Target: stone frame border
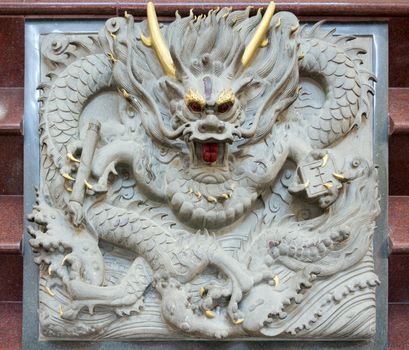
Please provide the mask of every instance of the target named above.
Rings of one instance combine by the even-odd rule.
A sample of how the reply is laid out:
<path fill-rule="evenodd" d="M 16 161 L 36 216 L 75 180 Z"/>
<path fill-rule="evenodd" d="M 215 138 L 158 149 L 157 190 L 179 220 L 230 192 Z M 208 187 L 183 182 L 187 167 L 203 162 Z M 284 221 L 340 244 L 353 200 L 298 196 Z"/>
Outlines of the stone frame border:
<path fill-rule="evenodd" d="M 136 349 L 151 350 L 174 349 L 187 350 L 191 349 L 204 350 L 212 349 L 231 350 L 303 349 L 363 349 L 387 349 L 388 343 L 388 260 L 389 246 L 388 231 L 388 84 L 388 31 L 387 24 L 382 22 L 354 23 L 345 23 L 331 22 L 329 26 L 336 26 L 338 34 L 365 36 L 371 36 L 373 40 L 373 70 L 377 78 L 375 90 L 373 121 L 373 149 L 374 163 L 378 165 L 381 214 L 377 219 L 374 237 L 374 250 L 375 270 L 381 281 L 376 294 L 377 316 L 377 330 L 375 338 L 370 341 L 347 341 L 343 342 L 317 341 L 251 341 L 247 342 L 233 341 L 103 341 L 96 342 L 88 341 L 38 341 L 39 328 L 37 311 L 38 305 L 38 268 L 33 261 L 33 254 L 28 242 L 29 236 L 26 231 L 28 225 L 26 217 L 31 211 L 36 198 L 34 189 L 39 183 L 39 161 L 40 157 L 38 127 L 38 92 L 36 88 L 40 81 L 40 52 L 39 39 L 42 34 L 53 32 L 80 33 L 96 33 L 105 21 L 97 20 L 63 20 L 53 21 L 27 20 L 25 26 L 25 78 L 24 111 L 24 233 L 22 246 L 24 257 L 23 316 L 22 350 L 62 350 L 76 348 L 91 350 L 106 350 L 115 348 L 119 350 Z"/>

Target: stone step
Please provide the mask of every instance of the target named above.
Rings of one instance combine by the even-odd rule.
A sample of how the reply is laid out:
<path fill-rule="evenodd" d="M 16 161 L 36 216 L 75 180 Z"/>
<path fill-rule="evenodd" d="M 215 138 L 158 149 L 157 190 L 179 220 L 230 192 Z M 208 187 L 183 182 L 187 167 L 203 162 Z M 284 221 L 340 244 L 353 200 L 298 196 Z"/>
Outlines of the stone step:
<path fill-rule="evenodd" d="M 23 195 L 0 195 L 0 254 L 21 254 L 21 241 L 23 233 L 23 217 L 24 213 L 23 208 Z"/>
<path fill-rule="evenodd" d="M 389 196 L 389 230 L 391 247 L 391 254 L 388 263 L 389 276 L 388 274 L 389 284 L 389 291 L 388 300 L 391 302 L 409 302 L 409 280 L 401 277 L 409 275 L 409 196 Z M 409 320 L 409 314 L 407 316 Z"/>
<path fill-rule="evenodd" d="M 389 131 L 389 135 L 409 134 L 409 88 L 389 88 L 389 116 L 390 120 Z"/>
<path fill-rule="evenodd" d="M 22 132 L 23 128 L 22 123 L 23 119 L 24 99 L 24 89 L 21 87 L 0 87 L 0 195 L 23 195 L 23 139 Z M 5 23 L 10 25 L 13 29 L 13 23 Z M 1 31 L 0 33 L 0 45 L 1 43 Z"/>
<path fill-rule="evenodd" d="M 409 164 L 408 160 L 409 148 L 409 88 L 389 88 L 389 119 L 390 123 L 389 128 L 389 195 L 409 195 L 409 178 L 407 175 L 409 172 Z"/>
<path fill-rule="evenodd" d="M 409 254 L 409 196 L 389 196 L 389 226 L 391 242 L 391 250 L 392 254 Z"/>
<path fill-rule="evenodd" d="M 0 135 L 22 135 L 23 126 L 22 128 L 24 102 L 24 88 L 4 87 L 0 87 Z"/>

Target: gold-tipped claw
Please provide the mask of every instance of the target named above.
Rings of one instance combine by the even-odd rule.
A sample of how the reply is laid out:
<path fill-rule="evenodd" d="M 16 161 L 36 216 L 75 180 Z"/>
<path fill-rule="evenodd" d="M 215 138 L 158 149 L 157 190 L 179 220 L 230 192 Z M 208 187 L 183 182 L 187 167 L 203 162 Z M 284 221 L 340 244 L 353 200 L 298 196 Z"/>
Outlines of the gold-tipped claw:
<path fill-rule="evenodd" d="M 325 183 L 324 186 L 325 187 L 329 190 L 330 189 L 334 186 L 330 183 Z"/>
<path fill-rule="evenodd" d="M 74 178 L 67 173 L 63 173 L 62 175 L 65 179 L 73 181 L 75 181 L 75 178 Z"/>
<path fill-rule="evenodd" d="M 61 266 L 64 266 L 66 259 L 67 261 L 68 256 L 65 256 L 61 262 Z"/>
<path fill-rule="evenodd" d="M 325 167 L 327 163 L 329 158 L 328 154 L 325 154 L 322 159 L 322 162 L 321 167 Z"/>
<path fill-rule="evenodd" d="M 310 183 L 310 181 L 308 180 L 304 183 L 304 187 L 307 188 L 309 187 Z"/>
<path fill-rule="evenodd" d="M 273 279 L 275 284 L 276 289 L 279 285 L 279 279 L 278 275 L 275 275 Z"/>
<path fill-rule="evenodd" d="M 197 198 L 200 199 L 202 196 L 201 192 L 195 191 L 194 193 Z"/>
<path fill-rule="evenodd" d="M 213 318 L 215 317 L 215 313 L 214 312 L 210 310 L 206 310 L 205 312 L 205 316 L 208 318 Z"/>
<path fill-rule="evenodd" d="M 108 56 L 113 63 L 117 62 L 118 60 L 119 59 L 115 58 L 115 56 L 110 52 L 109 51 Z"/>
<path fill-rule="evenodd" d="M 67 192 L 71 192 L 74 190 L 70 187 L 65 187 L 65 189 Z"/>
<path fill-rule="evenodd" d="M 110 35 L 115 41 L 117 37 L 117 36 L 111 32 L 110 31 Z"/>
<path fill-rule="evenodd" d="M 281 19 L 280 16 L 277 20 L 275 27 L 275 28 L 279 28 L 281 25 Z"/>
<path fill-rule="evenodd" d="M 333 172 L 335 173 L 332 173 L 333 177 L 340 181 L 345 180 L 345 177 L 341 174 L 337 173 Z"/>
<path fill-rule="evenodd" d="M 131 17 L 130 16 L 126 10 L 124 13 L 124 17 L 127 18 Z"/>
<path fill-rule="evenodd" d="M 67 153 L 67 155 L 66 155 L 68 159 L 74 162 L 80 163 L 80 160 L 74 157 L 72 153 Z"/>
<path fill-rule="evenodd" d="M 298 60 L 301 60 L 305 57 L 304 53 L 302 53 L 298 56 Z"/>
<path fill-rule="evenodd" d="M 291 26 L 291 30 L 290 32 L 291 34 L 295 34 L 299 28 L 299 24 L 293 26 Z"/>
<path fill-rule="evenodd" d="M 59 306 L 59 315 L 61 319 L 63 315 L 63 311 L 61 303 Z"/>
<path fill-rule="evenodd" d="M 52 291 L 47 285 L 45 288 L 48 294 L 53 297 L 54 296 L 56 295 L 52 292 Z"/>
<path fill-rule="evenodd" d="M 202 299 L 205 293 L 206 293 L 206 289 L 204 287 L 200 287 L 200 296 Z"/>
<path fill-rule="evenodd" d="M 124 88 L 122 88 L 117 90 L 120 92 L 126 99 L 128 99 L 130 95 L 129 94 Z"/>
<path fill-rule="evenodd" d="M 260 47 L 266 47 L 267 46 L 269 42 L 268 38 L 266 38 L 261 42 Z"/>
<path fill-rule="evenodd" d="M 92 186 L 87 180 L 84 180 L 84 183 L 87 188 L 91 190 L 92 190 L 93 187 Z"/>
<path fill-rule="evenodd" d="M 244 319 L 237 319 L 239 320 L 235 320 L 232 322 L 236 325 L 239 325 L 244 322 Z"/>
<path fill-rule="evenodd" d="M 51 264 L 48 268 L 48 274 L 51 275 L 52 273 L 52 271 Z"/>

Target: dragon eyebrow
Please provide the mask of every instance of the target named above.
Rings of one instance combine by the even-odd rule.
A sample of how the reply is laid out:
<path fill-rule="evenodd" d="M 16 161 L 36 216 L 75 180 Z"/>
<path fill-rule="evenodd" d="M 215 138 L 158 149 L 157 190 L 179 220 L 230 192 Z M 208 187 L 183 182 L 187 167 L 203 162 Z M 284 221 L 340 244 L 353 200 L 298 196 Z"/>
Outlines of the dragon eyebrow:
<path fill-rule="evenodd" d="M 193 102 L 194 102 L 201 104 L 199 105 L 203 107 L 206 105 L 206 101 L 205 100 L 198 92 L 191 89 L 190 89 L 186 95 L 184 97 L 185 104 L 188 105 Z"/>
<path fill-rule="evenodd" d="M 224 103 L 231 103 L 233 104 L 235 100 L 235 96 L 232 90 L 230 89 L 226 90 L 222 90 L 217 99 L 216 102 L 217 105 L 220 105 Z"/>

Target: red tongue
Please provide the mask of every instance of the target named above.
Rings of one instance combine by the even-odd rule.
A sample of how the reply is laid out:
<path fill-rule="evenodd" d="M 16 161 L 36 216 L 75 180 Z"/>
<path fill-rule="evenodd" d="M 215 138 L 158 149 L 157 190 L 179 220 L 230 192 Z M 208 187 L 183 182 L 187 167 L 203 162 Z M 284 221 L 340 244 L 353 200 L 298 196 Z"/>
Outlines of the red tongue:
<path fill-rule="evenodd" d="M 218 143 L 204 143 L 202 146 L 202 157 L 205 162 L 211 163 L 216 161 L 218 157 Z"/>

